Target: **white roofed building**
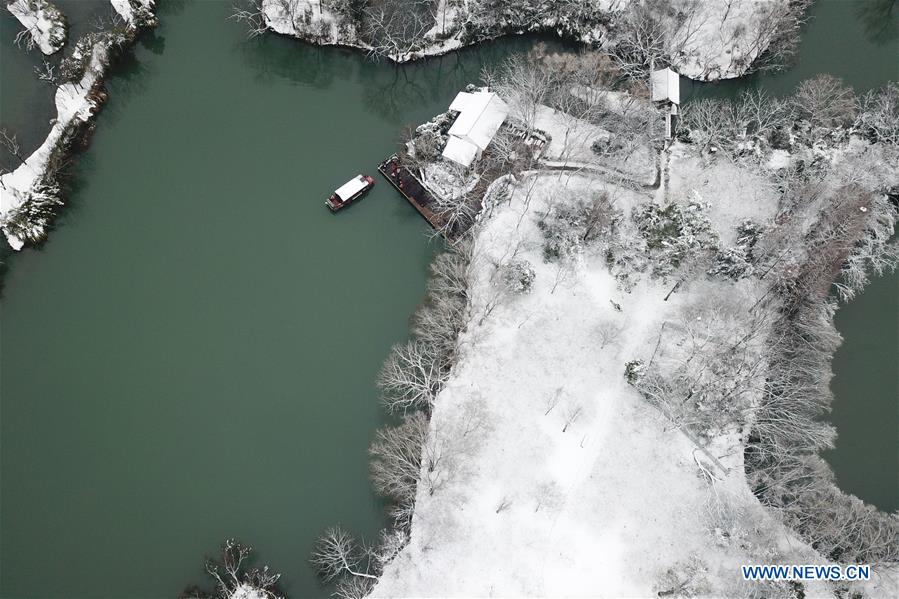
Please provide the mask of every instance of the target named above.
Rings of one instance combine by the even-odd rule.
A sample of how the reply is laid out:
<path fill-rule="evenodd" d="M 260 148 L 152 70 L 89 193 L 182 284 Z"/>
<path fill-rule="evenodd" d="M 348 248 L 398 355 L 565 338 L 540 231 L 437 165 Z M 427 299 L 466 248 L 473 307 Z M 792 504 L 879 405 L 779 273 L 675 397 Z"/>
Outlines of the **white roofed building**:
<path fill-rule="evenodd" d="M 665 139 L 671 139 L 674 133 L 680 100 L 679 89 L 679 74 L 668 68 L 652 71 L 650 80 L 651 86 L 651 100 L 666 107 L 665 114 Z"/>
<path fill-rule="evenodd" d="M 669 102 L 679 105 L 680 101 L 679 90 L 679 75 L 669 68 L 653 71 L 651 75 L 651 98 L 653 102 Z"/>
<path fill-rule="evenodd" d="M 442 153 L 443 157 L 466 167 L 470 165 L 488 146 L 505 120 L 508 114 L 508 107 L 495 93 L 483 91 L 460 92 L 450 105 L 449 109 L 460 113 L 448 131 L 449 139 Z"/>

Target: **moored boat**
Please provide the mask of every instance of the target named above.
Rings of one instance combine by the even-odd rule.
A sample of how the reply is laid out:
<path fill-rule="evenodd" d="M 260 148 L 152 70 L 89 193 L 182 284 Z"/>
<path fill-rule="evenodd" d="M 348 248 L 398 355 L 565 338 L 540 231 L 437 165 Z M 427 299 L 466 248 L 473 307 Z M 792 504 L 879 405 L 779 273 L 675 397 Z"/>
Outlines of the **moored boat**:
<path fill-rule="evenodd" d="M 374 179 L 370 176 L 360 174 L 341 186 L 324 202 L 333 213 L 345 207 L 359 199 L 367 193 L 374 186 Z"/>

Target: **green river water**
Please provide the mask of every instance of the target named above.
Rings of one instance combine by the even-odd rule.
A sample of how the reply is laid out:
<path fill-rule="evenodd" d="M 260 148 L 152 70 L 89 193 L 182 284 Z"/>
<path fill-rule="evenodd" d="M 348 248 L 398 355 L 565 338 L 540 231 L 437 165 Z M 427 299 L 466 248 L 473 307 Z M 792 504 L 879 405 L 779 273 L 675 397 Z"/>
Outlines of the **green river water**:
<path fill-rule="evenodd" d="M 202 560 L 227 536 L 237 536 L 257 548 L 260 559 L 284 573 L 282 588 L 294 597 L 325 596 L 305 561 L 317 533 L 334 523 L 371 537 L 383 523 L 382 505 L 368 487 L 366 447 L 382 418 L 372 380 L 391 345 L 406 338 L 408 318 L 423 294 L 427 265 L 434 251 L 424 221 L 381 180 L 365 201 L 335 216 L 322 205 L 325 195 L 356 172 L 373 173 L 407 124 L 416 124 L 443 110 L 459 88 L 476 79 L 482 66 L 528 48 L 533 40 L 509 39 L 403 68 L 371 64 L 356 52 L 315 48 L 276 35 L 245 42 L 243 28 L 227 19 L 231 3 L 200 1 L 163 4 L 156 33 L 145 37 L 106 83 L 110 93 L 90 148 L 78 160 L 68 204 L 46 244 L 7 258 L 0 325 L 0 474 L 0 594 L 4 597 L 172 597 L 190 583 L 203 581 Z M 847 340 L 835 359 L 835 413 L 841 443 L 830 458 L 845 489 L 886 508 L 896 497 L 896 403 L 896 326 L 897 278 L 880 278 L 860 299 L 841 309 L 836 322 Z M 771 79 L 784 89 L 820 70 L 830 71 L 863 90 L 896 77 L 895 40 L 872 42 L 856 3 L 822 2 L 815 6 L 801 56 L 831 55 L 834 63 L 805 62 Z M 12 55 L 9 16 L 4 16 L 0 48 L 2 121 L 19 126 L 24 147 L 38 145 L 46 130 L 27 131 L 22 123 L 51 115 L 50 95 L 23 81 L 36 57 Z M 884 450 L 872 450 L 874 419 L 884 425 Z M 684 91 L 694 95 L 734 93 L 724 84 Z M 848 40 L 835 47 L 833 30 L 852 25 Z M 102 6 L 85 2 L 71 10 L 96 11 Z"/>
<path fill-rule="evenodd" d="M 203 581 L 202 561 L 230 534 L 258 547 L 260 558 L 285 574 L 283 588 L 294 597 L 324 595 L 305 561 L 314 540 L 325 526 L 338 523 L 371 537 L 383 525 L 382 506 L 369 489 L 366 448 L 382 417 L 373 380 L 391 345 L 406 338 L 409 316 L 423 296 L 427 265 L 434 251 L 425 221 L 379 178 L 366 200 L 335 216 L 322 203 L 334 188 L 360 171 L 376 175 L 377 162 L 391 153 L 403 127 L 442 112 L 460 88 L 477 78 L 482 65 L 530 44 L 515 39 L 401 69 L 368 63 L 358 52 L 315 48 L 275 35 L 247 42 L 242 27 L 228 20 L 230 2 L 194 2 L 161 11 L 161 26 L 108 81 L 109 95 L 89 150 L 78 159 L 73 194 L 47 243 L 8 258 L 2 306 L 2 596 L 7 597 L 173 597 L 189 583 Z"/>

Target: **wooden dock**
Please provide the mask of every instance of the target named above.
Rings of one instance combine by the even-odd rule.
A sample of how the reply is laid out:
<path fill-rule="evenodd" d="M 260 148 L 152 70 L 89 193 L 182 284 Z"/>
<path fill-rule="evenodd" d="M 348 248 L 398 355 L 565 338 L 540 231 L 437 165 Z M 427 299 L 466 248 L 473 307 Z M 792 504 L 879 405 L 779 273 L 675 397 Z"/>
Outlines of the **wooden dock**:
<path fill-rule="evenodd" d="M 379 164 L 378 170 L 418 212 L 436 230 L 443 233 L 439 217 L 428 207 L 434 204 L 434 197 L 424 186 L 402 163 L 398 155 L 394 154 Z"/>

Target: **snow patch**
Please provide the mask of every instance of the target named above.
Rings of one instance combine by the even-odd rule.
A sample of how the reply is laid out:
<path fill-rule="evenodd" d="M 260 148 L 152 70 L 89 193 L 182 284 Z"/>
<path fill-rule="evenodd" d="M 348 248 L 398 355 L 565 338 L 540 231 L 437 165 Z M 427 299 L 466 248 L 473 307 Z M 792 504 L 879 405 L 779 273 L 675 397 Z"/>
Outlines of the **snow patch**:
<path fill-rule="evenodd" d="M 42 222 L 33 224 L 24 232 L 13 232 L 9 226 L 9 218 L 27 201 L 53 200 L 43 186 L 50 158 L 69 129 L 78 122 L 88 122 L 98 104 L 90 97 L 92 88 L 101 80 L 109 60 L 108 47 L 101 42 L 93 46 L 89 65 L 80 81 L 65 83 L 58 88 L 55 98 L 57 115 L 50 132 L 42 145 L 36 150 L 15 170 L 0 177 L 0 224 L 11 247 L 19 251 L 26 241 L 40 239 L 45 234 Z"/>
<path fill-rule="evenodd" d="M 145 23 L 147 19 L 154 20 L 153 11 L 155 0 L 109 0 L 114 9 L 127 23 L 133 27 L 137 27 Z"/>
<path fill-rule="evenodd" d="M 7 5 L 8 9 L 27 30 L 33 41 L 45 55 L 50 55 L 56 52 L 65 44 L 67 31 L 67 27 L 64 15 L 59 9 L 46 0 L 15 0 Z"/>

